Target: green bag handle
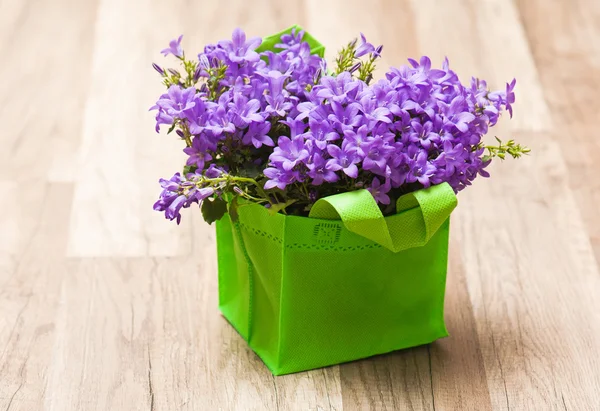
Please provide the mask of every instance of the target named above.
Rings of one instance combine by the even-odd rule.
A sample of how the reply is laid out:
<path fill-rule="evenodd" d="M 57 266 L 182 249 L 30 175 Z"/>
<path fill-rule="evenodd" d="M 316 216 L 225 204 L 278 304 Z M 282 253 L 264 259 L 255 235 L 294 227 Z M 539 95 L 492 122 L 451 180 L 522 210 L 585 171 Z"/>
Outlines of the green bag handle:
<path fill-rule="evenodd" d="M 370 192 L 364 189 L 329 196 L 318 200 L 311 209 L 308 217 L 322 219 L 341 220 L 348 230 L 371 240 L 390 250 L 395 253 L 406 249 L 425 245 L 438 229 L 447 219 L 457 204 L 457 199 L 453 190 L 447 182 L 401 196 L 397 201 L 397 215 L 385 218 Z"/>

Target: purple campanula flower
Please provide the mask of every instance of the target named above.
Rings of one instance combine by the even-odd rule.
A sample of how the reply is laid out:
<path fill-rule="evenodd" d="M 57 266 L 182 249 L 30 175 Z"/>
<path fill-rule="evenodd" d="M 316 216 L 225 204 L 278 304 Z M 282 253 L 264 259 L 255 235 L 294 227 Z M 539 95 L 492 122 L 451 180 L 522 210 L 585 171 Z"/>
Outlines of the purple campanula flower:
<path fill-rule="evenodd" d="M 345 139 L 348 143 L 348 149 L 354 149 L 358 155 L 362 158 L 366 155 L 366 147 L 371 140 L 373 138 L 369 136 L 369 130 L 367 126 L 363 125 L 355 131 L 350 129 L 344 131 L 344 135 Z"/>
<path fill-rule="evenodd" d="M 221 168 L 215 165 L 216 164 L 211 164 L 208 168 L 204 173 L 205 176 L 209 178 L 216 178 L 221 176 L 221 175 L 226 171 Z"/>
<path fill-rule="evenodd" d="M 181 46 L 181 42 L 184 35 L 180 35 L 177 39 L 171 40 L 169 44 L 169 47 L 162 50 L 161 53 L 165 56 L 169 56 L 167 55 L 171 54 L 178 58 L 183 58 L 183 50 Z"/>
<path fill-rule="evenodd" d="M 291 185 L 294 181 L 294 173 L 290 171 L 287 171 L 274 167 L 264 169 L 264 174 L 268 179 L 265 184 L 264 187 L 265 190 L 269 190 L 276 187 L 283 191 L 290 183 Z"/>
<path fill-rule="evenodd" d="M 444 141 L 443 150 L 439 156 L 433 162 L 436 166 L 440 167 L 444 166 L 445 176 L 448 177 L 457 172 L 462 172 L 462 167 L 466 164 L 465 161 L 468 153 L 460 142 L 454 147 L 450 141 Z"/>
<path fill-rule="evenodd" d="M 433 123 L 430 121 L 426 121 L 422 123 L 416 120 L 412 120 L 411 125 L 412 131 L 408 135 L 408 141 L 415 143 L 420 143 L 422 147 L 426 149 L 430 149 L 431 145 L 439 142 L 439 136 L 433 132 Z"/>
<path fill-rule="evenodd" d="M 255 122 L 251 123 L 248 129 L 244 135 L 242 142 L 246 145 L 252 144 L 256 148 L 260 148 L 263 144 L 269 146 L 274 146 L 274 142 L 267 134 L 271 127 L 271 123 L 262 121 L 264 122 Z"/>
<path fill-rule="evenodd" d="M 328 160 L 329 168 L 334 171 L 342 170 L 346 175 L 352 178 L 358 178 L 358 167 L 356 165 L 360 160 L 356 154 L 356 149 L 350 148 L 347 140 L 342 143 L 342 147 L 333 144 L 327 145 L 327 152 L 332 158 Z"/>
<path fill-rule="evenodd" d="M 225 133 L 232 133 L 236 130 L 235 125 L 232 121 L 229 113 L 225 107 L 221 105 L 218 105 L 212 114 L 210 118 L 209 123 L 206 127 L 206 129 L 214 133 L 215 135 L 219 135 Z"/>
<path fill-rule="evenodd" d="M 511 119 L 513 114 L 512 105 L 515 101 L 515 100 L 514 88 L 516 84 L 516 79 L 513 79 L 511 83 L 507 83 L 506 85 L 505 98 L 505 106 L 506 110 L 509 112 Z"/>
<path fill-rule="evenodd" d="M 406 180 L 414 164 L 414 160 L 410 158 L 408 154 L 404 152 L 396 152 L 391 160 L 391 167 L 388 165 L 386 169 L 386 176 L 390 179 L 392 187 L 399 187 L 406 182 Z"/>
<path fill-rule="evenodd" d="M 364 115 L 366 120 L 370 122 L 373 126 L 380 121 L 386 123 L 391 123 L 391 111 L 386 107 L 378 107 L 377 105 L 378 103 L 376 99 L 371 97 L 365 96 L 360 101 L 360 110 Z"/>
<path fill-rule="evenodd" d="M 281 43 L 275 45 L 276 48 L 287 49 L 295 45 L 300 43 L 304 35 L 304 31 L 300 30 L 299 32 L 295 27 L 290 34 L 285 34 L 281 36 Z"/>
<path fill-rule="evenodd" d="M 365 146 L 363 146 L 363 151 L 365 151 L 365 155 L 363 161 L 362 166 L 364 170 L 371 171 L 377 174 L 384 174 L 385 172 L 387 160 L 389 156 L 394 150 L 394 148 L 386 144 L 382 138 L 375 138 Z"/>
<path fill-rule="evenodd" d="M 331 106 L 332 114 L 329 114 L 327 118 L 331 124 L 335 126 L 338 132 L 342 133 L 346 130 L 350 130 L 362 124 L 363 120 L 363 116 L 359 115 L 360 105 L 357 103 L 353 103 L 349 104 L 345 107 L 338 102 L 332 101 Z"/>
<path fill-rule="evenodd" d="M 338 140 L 340 137 L 338 133 L 334 131 L 333 127 L 326 121 L 318 121 L 310 119 L 309 122 L 309 132 L 312 139 L 317 147 L 321 150 L 325 150 L 328 144 L 328 142 Z"/>
<path fill-rule="evenodd" d="M 186 163 L 188 165 L 196 165 L 199 170 L 204 170 L 205 162 L 211 160 L 212 156 L 208 152 L 208 145 L 206 141 L 200 136 L 195 136 L 192 142 L 192 146 L 184 148 L 183 151 L 189 156 Z"/>
<path fill-rule="evenodd" d="M 180 118 L 184 116 L 183 112 L 192 108 L 195 104 L 194 96 L 197 90 L 193 87 L 183 89 L 179 86 L 173 85 L 168 88 L 167 94 L 163 94 L 157 102 L 155 107 L 158 107 L 164 111 L 170 116 Z"/>
<path fill-rule="evenodd" d="M 198 135 L 204 131 L 205 125 L 208 119 L 209 114 L 204 100 L 196 94 L 193 99 L 194 106 L 188 109 L 183 112 L 183 118 L 187 119 L 190 133 L 194 135 Z"/>
<path fill-rule="evenodd" d="M 440 79 L 445 77 L 446 73 L 442 70 L 435 69 L 431 69 L 431 60 L 426 56 L 421 56 L 420 62 L 416 62 L 416 60 L 408 58 L 409 62 L 415 70 L 426 75 L 429 79 L 434 80 Z"/>
<path fill-rule="evenodd" d="M 236 93 L 233 97 L 233 102 L 228 103 L 228 107 L 233 115 L 233 121 L 236 127 L 244 128 L 245 127 L 252 122 L 264 122 L 263 116 L 257 113 L 260 109 L 260 102 L 256 99 L 250 100 L 242 94 Z"/>
<path fill-rule="evenodd" d="M 335 166 L 328 162 L 318 153 L 314 153 L 312 157 L 312 161 L 308 163 L 308 176 L 313 179 L 311 183 L 314 185 L 320 185 L 324 182 L 332 183 L 338 181 L 339 177 L 335 171 Z"/>
<path fill-rule="evenodd" d="M 445 115 L 449 122 L 453 124 L 459 131 L 464 132 L 468 131 L 468 124 L 475 119 L 475 116 L 471 113 L 467 111 L 462 111 L 466 109 L 465 105 L 465 101 L 464 97 L 460 96 L 456 96 L 449 105 L 443 102 L 438 103 L 440 107 L 440 112 Z"/>
<path fill-rule="evenodd" d="M 386 194 L 390 191 L 391 187 L 388 181 L 387 181 L 382 185 L 378 177 L 374 177 L 371 185 L 367 189 L 373 196 L 377 203 L 386 204 L 384 205 L 390 204 L 390 197 Z"/>
<path fill-rule="evenodd" d="M 158 111 L 155 118 L 156 122 L 155 129 L 157 133 L 160 132 L 160 125 L 167 125 L 171 126 L 174 122 L 174 118 L 166 113 L 166 112 L 157 106 L 156 105 L 152 107 L 151 106 L 150 110 L 154 110 L 154 109 L 158 110 Z"/>
<path fill-rule="evenodd" d="M 418 153 L 418 154 L 408 175 L 406 181 L 409 182 L 418 182 L 425 187 L 429 187 L 431 184 L 430 179 L 434 174 L 437 168 L 429 162 L 427 158 L 427 152 L 423 150 Z"/>
<path fill-rule="evenodd" d="M 281 136 L 278 140 L 278 143 L 273 152 L 269 158 L 272 164 L 281 164 L 283 170 L 288 171 L 292 170 L 297 164 L 305 161 L 309 156 L 309 152 L 306 147 L 304 137 L 300 136 L 296 136 L 291 139 L 285 136 Z"/>
<path fill-rule="evenodd" d="M 245 62 L 252 63 L 259 61 L 259 54 L 255 51 L 262 42 L 261 38 L 257 37 L 252 38 L 246 42 L 246 35 L 241 29 L 237 28 L 233 32 L 231 41 L 227 40 L 219 42 L 219 46 L 227 52 L 227 56 L 233 63 L 241 63 Z"/>
<path fill-rule="evenodd" d="M 324 99 L 332 100 L 337 103 L 345 103 L 348 98 L 348 94 L 356 90 L 360 85 L 359 81 L 353 80 L 350 73 L 344 72 L 335 77 L 327 76 L 322 78 L 320 85 L 316 87 L 317 91 L 317 97 Z"/>
<path fill-rule="evenodd" d="M 283 90 L 284 81 L 290 76 L 277 71 L 272 70 L 265 74 L 260 74 L 268 83 L 268 94 L 263 97 L 268 104 L 265 109 L 265 113 L 281 117 L 285 117 L 288 112 L 292 109 L 293 105 L 291 102 L 286 99 L 286 91 Z"/>
<path fill-rule="evenodd" d="M 357 47 L 354 53 L 354 57 L 359 58 L 369 53 L 373 53 L 375 49 L 373 45 L 367 41 L 363 33 L 360 33 L 361 41 L 360 45 Z"/>

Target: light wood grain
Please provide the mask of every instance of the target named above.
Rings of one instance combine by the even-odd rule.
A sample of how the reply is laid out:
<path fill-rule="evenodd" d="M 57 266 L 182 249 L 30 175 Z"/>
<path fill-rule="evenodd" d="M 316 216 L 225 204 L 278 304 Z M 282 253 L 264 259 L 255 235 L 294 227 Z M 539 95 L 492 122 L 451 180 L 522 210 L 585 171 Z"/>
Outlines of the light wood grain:
<path fill-rule="evenodd" d="M 0 2 L 0 123 L 0 383 L 0 409 L 13 410 L 328 410 L 600 410 L 600 225 L 600 141 L 597 137 L 597 118 L 600 111 L 600 3 L 592 0 L 456 0 L 296 1 L 229 1 L 7 0 Z M 147 111 L 162 88 L 149 62 L 163 62 L 158 50 L 180 32 L 189 51 L 228 36 L 237 25 L 251 35 L 267 35 L 295 23 L 303 25 L 328 47 L 328 57 L 360 31 L 385 47 L 379 75 L 390 65 L 404 64 L 406 58 L 427 54 L 438 64 L 445 55 L 464 81 L 476 74 L 498 88 L 515 76 L 518 80 L 514 120 L 502 119 L 494 134 L 517 138 L 534 149 L 532 156 L 518 161 L 492 164 L 492 181 L 479 180 L 459 196 L 460 206 L 453 215 L 446 306 L 447 323 L 451 336 L 435 343 L 343 365 L 275 378 L 218 312 L 214 231 L 195 213 L 177 227 L 150 209 L 158 191 L 156 180 L 178 168 L 183 156 L 172 138 L 154 134 L 152 114 Z"/>

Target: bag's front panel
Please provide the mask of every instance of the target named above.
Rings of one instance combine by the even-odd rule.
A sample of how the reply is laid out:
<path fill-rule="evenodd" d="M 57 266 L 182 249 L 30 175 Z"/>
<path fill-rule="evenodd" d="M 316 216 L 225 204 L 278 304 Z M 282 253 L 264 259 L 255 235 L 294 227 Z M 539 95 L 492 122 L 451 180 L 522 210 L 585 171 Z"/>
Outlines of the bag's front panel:
<path fill-rule="evenodd" d="M 342 222 L 288 217 L 286 223 L 281 304 L 281 334 L 280 373 L 286 373 L 343 362 L 430 342 L 447 334 L 443 320 L 443 305 L 445 285 L 449 223 L 445 223 L 425 246 L 394 253 L 345 229 Z"/>

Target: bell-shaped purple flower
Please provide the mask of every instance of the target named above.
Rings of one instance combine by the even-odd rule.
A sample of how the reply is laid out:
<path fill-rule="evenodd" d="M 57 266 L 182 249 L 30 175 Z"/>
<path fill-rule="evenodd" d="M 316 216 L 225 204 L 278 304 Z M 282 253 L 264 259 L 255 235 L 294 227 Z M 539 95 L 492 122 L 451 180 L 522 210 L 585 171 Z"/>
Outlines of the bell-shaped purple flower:
<path fill-rule="evenodd" d="M 312 161 L 307 164 L 309 170 L 307 174 L 312 178 L 312 185 L 320 185 L 324 182 L 332 183 L 339 180 L 339 176 L 335 173 L 335 168 L 332 164 L 328 162 L 318 153 L 314 153 L 312 157 Z"/>
<path fill-rule="evenodd" d="M 267 134 L 271 127 L 271 123 L 262 121 L 264 122 L 255 122 L 251 123 L 248 129 L 244 135 L 242 142 L 246 145 L 252 144 L 256 148 L 260 148 L 263 144 L 269 146 L 274 146 L 274 142 Z"/>
<path fill-rule="evenodd" d="M 260 57 L 258 53 L 255 51 L 262 42 L 261 38 L 257 37 L 252 38 L 246 42 L 246 35 L 240 28 L 236 28 L 233 33 L 231 41 L 227 40 L 219 42 L 219 46 L 227 52 L 227 56 L 231 62 L 239 64 L 245 62 L 253 63 L 258 61 Z"/>
<path fill-rule="evenodd" d="M 352 178 L 358 178 L 358 169 L 357 164 L 360 160 L 356 154 L 356 149 L 349 147 L 348 141 L 343 141 L 341 149 L 338 145 L 331 144 L 327 146 L 327 153 L 332 157 L 328 161 L 329 169 L 336 171 L 341 170 L 348 176 Z"/>

